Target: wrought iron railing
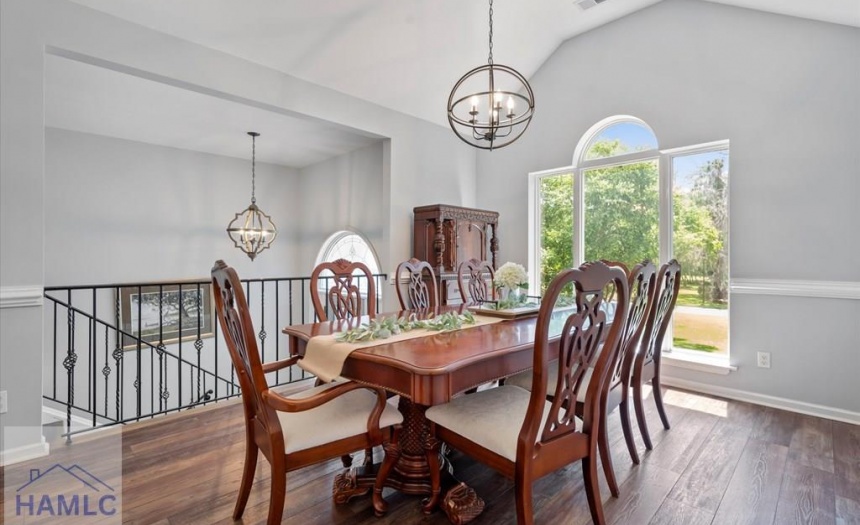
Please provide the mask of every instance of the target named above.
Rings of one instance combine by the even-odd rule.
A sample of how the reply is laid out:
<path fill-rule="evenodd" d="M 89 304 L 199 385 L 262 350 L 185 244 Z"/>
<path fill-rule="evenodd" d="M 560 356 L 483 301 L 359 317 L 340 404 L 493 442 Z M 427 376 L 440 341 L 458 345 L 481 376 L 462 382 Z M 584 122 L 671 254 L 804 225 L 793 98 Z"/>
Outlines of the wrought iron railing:
<path fill-rule="evenodd" d="M 64 412 L 67 441 L 75 434 L 103 427 L 134 422 L 230 398 L 240 394 L 239 385 L 215 316 L 209 280 L 193 281 L 46 287 L 45 367 L 43 374 L 43 395 L 46 407 Z M 287 358 L 289 350 L 280 332 L 283 326 L 314 321 L 309 277 L 243 279 L 263 363 Z M 297 366 L 268 374 L 270 385 L 284 385 L 311 377 Z M 377 296 L 381 294 L 386 274 L 373 275 Z M 327 291 L 332 280 L 321 277 L 319 294 Z M 360 283 L 366 277 L 356 276 Z"/>

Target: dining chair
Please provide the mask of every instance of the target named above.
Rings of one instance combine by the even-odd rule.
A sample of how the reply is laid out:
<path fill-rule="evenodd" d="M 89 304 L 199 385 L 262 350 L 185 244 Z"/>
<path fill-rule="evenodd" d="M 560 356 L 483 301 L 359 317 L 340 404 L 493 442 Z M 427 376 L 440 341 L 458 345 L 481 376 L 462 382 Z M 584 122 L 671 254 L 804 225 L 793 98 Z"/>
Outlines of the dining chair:
<path fill-rule="evenodd" d="M 489 261 L 482 261 L 473 258 L 458 265 L 458 272 L 457 277 L 459 290 L 462 302 L 469 305 L 478 304 L 488 301 L 495 301 L 496 297 L 495 288 L 493 287 L 494 269 Z"/>
<path fill-rule="evenodd" d="M 616 317 L 626 319 L 628 304 L 628 283 L 623 270 L 598 261 L 560 272 L 550 284 L 542 302 L 536 323 L 531 392 L 517 386 L 509 385 L 454 398 L 448 403 L 431 407 L 425 412 L 433 433 L 427 449 L 436 451 L 442 441 L 513 479 L 515 483 L 517 522 L 521 525 L 533 523 L 532 485 L 536 479 L 581 459 L 586 495 L 594 524 L 605 524 L 596 469 L 599 429 L 604 424 L 602 406 L 608 390 L 611 371 L 615 369 L 624 323 L 609 323 L 604 305 L 604 291 L 608 284 L 614 286 L 618 303 Z M 439 503 L 438 454 L 428 453 L 431 470 L 431 497 L 424 509 L 428 513 Z M 576 308 L 555 311 L 558 298 L 568 289 Z M 559 367 L 555 384 L 548 385 L 549 362 L 557 358 Z M 563 323 L 560 338 L 551 344 L 550 321 Z M 577 416 L 575 407 L 580 400 L 584 407 L 581 418 Z M 591 380 L 586 384 L 586 375 L 592 364 Z M 550 387 L 553 393 L 552 402 L 546 398 Z M 604 350 L 598 351 L 602 340 Z"/>
<path fill-rule="evenodd" d="M 233 520 L 241 519 L 250 494 L 259 453 L 270 462 L 272 476 L 267 524 L 272 525 L 281 523 L 286 491 L 286 473 L 297 469 L 341 456 L 350 452 L 379 445 L 396 445 L 403 417 L 395 408 L 387 403 L 385 390 L 347 381 L 326 384 L 286 397 L 269 389 L 265 374 L 297 364 L 299 356 L 265 364 L 261 362 L 254 330 L 243 287 L 234 269 L 218 260 L 211 271 L 217 316 L 239 381 L 244 409 L 246 444 L 244 467 L 237 500 L 233 513 Z M 394 457 L 386 455 L 374 485 L 374 505 L 381 496 L 383 479 L 393 465 Z M 356 487 L 355 495 L 368 492 L 371 487 Z"/>
<path fill-rule="evenodd" d="M 317 265 L 311 273 L 310 286 L 310 294 L 315 312 L 320 322 L 328 321 L 327 309 L 336 320 L 344 320 L 362 316 L 364 311 L 363 306 L 363 299 L 359 281 L 359 277 L 365 277 L 367 282 L 366 299 L 367 306 L 366 313 L 371 316 L 375 315 L 376 309 L 376 292 L 374 279 L 372 273 L 366 265 L 360 262 L 352 262 L 342 259 L 331 262 L 324 262 Z M 325 304 L 320 297 L 320 284 L 321 274 L 326 271 L 332 272 L 333 277 L 329 277 L 333 282 L 325 288 Z"/>
<path fill-rule="evenodd" d="M 346 321 L 362 316 L 364 311 L 363 306 L 364 302 L 359 284 L 359 277 L 365 277 L 367 284 L 366 296 L 367 300 L 367 315 L 374 316 L 376 312 L 376 296 L 375 283 L 371 272 L 367 266 L 360 262 L 352 262 L 345 259 L 338 259 L 332 262 L 324 262 L 317 265 L 311 273 L 310 284 L 310 293 L 315 313 L 320 322 L 327 322 L 329 311 L 335 320 Z M 324 288 L 325 303 L 321 299 L 320 279 L 333 281 Z M 354 458 L 350 454 L 342 457 L 343 467 L 351 467 Z M 366 449 L 364 458 L 366 464 L 373 464 L 373 459 L 372 449 Z M 330 272 L 332 277 L 322 276 L 323 272 Z M 317 380 L 317 386 L 322 385 L 321 381 Z"/>
<path fill-rule="evenodd" d="M 677 260 L 673 259 L 660 267 L 656 277 L 656 285 L 638 351 L 633 356 L 631 368 L 631 379 L 634 407 L 638 424 L 646 449 L 652 450 L 653 446 L 648 429 L 643 404 L 643 385 L 650 381 L 656 406 L 664 428 L 669 431 L 670 424 L 664 408 L 661 380 L 661 360 L 663 340 L 668 328 L 679 293 L 681 278 L 681 267 Z"/>
<path fill-rule="evenodd" d="M 399 264 L 395 273 L 397 296 L 402 310 L 421 310 L 434 308 L 439 304 L 439 298 L 435 273 L 428 262 L 413 258 Z M 408 276 L 404 283 L 402 276 L 405 272 Z"/>
<path fill-rule="evenodd" d="M 630 370 L 635 352 L 645 328 L 645 323 L 655 284 L 655 266 L 649 261 L 643 261 L 628 271 L 626 265 L 618 261 L 601 260 L 604 264 L 624 270 L 627 275 L 629 295 L 629 306 L 619 347 L 619 355 L 609 377 L 609 384 L 604 405 L 604 417 L 619 407 L 619 415 L 626 444 L 632 461 L 637 465 L 640 461 L 633 434 L 630 419 L 629 402 Z M 601 425 L 598 444 L 604 472 L 611 494 L 617 498 L 620 494 L 608 440 L 608 425 Z M 532 375 L 530 371 L 526 371 L 509 378 L 506 383 L 530 390 L 532 386 Z M 550 389 L 557 380 L 558 361 L 552 361 L 550 365 L 547 381 Z M 604 299 L 611 302 L 615 291 L 611 285 L 604 292 Z M 585 374 L 583 381 L 588 385 L 594 371 L 590 368 Z M 577 415 L 582 416 L 584 409 L 584 403 L 577 401 Z M 552 399 L 553 394 L 549 393 L 548 399 Z"/>

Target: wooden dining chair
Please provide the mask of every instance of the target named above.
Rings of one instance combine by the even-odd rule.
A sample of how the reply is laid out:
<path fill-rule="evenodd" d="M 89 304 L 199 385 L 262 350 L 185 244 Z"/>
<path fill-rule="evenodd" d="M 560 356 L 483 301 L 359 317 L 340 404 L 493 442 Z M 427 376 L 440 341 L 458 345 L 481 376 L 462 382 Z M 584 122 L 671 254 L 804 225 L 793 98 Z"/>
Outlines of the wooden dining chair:
<path fill-rule="evenodd" d="M 317 265 L 311 273 L 310 286 L 310 293 L 315 312 L 320 322 L 328 321 L 327 309 L 331 312 L 333 318 L 337 320 L 343 320 L 361 316 L 365 314 L 374 316 L 376 312 L 376 292 L 374 279 L 372 273 L 366 265 L 360 262 L 353 262 L 343 259 L 339 259 L 333 262 L 324 262 Z M 333 276 L 329 278 L 333 281 L 325 290 L 325 304 L 320 297 L 320 286 L 321 274 L 326 271 L 332 272 Z M 363 308 L 363 300 L 359 282 L 360 277 L 366 278 L 367 284 L 367 308 L 365 313 Z M 328 278 L 323 275 L 322 279 Z"/>
<path fill-rule="evenodd" d="M 494 269 L 489 261 L 480 261 L 473 258 L 458 265 L 458 286 L 462 302 L 469 305 L 478 304 L 488 301 L 496 301 L 496 293 L 492 283 L 494 278 Z"/>
<path fill-rule="evenodd" d="M 367 282 L 367 315 L 374 317 L 376 312 L 376 295 L 375 284 L 372 273 L 366 265 L 360 262 L 352 262 L 345 259 L 338 259 L 332 262 L 324 262 L 317 265 L 311 273 L 310 286 L 310 293 L 315 313 L 320 322 L 327 322 L 329 310 L 334 319 L 340 321 L 347 321 L 357 317 L 361 317 L 364 313 L 362 293 L 358 282 L 360 277 L 364 277 Z M 325 304 L 321 299 L 320 279 L 329 279 L 333 281 L 325 288 Z M 343 467 L 351 467 L 353 460 L 352 454 L 342 456 Z M 373 464 L 373 456 L 372 449 L 366 449 L 365 454 L 365 464 Z M 323 272 L 331 273 L 332 277 L 322 276 Z M 318 380 L 317 386 L 323 383 Z"/>
<path fill-rule="evenodd" d="M 633 357 L 631 367 L 631 379 L 633 400 L 637 421 L 645 446 L 650 451 L 653 447 L 648 429 L 643 404 L 643 385 L 651 381 L 652 392 L 661 421 L 666 430 L 670 430 L 670 424 L 664 408 L 661 381 L 661 360 L 663 340 L 670 323 L 679 292 L 681 279 L 681 265 L 674 259 L 661 266 L 657 274 L 655 287 L 639 348 Z"/>
<path fill-rule="evenodd" d="M 250 495 L 259 452 L 270 462 L 272 476 L 267 524 L 274 525 L 281 522 L 286 492 L 286 473 L 297 469 L 341 456 L 350 452 L 383 444 L 396 444 L 402 417 L 396 409 L 387 403 L 385 390 L 350 382 L 329 383 L 286 397 L 269 389 L 265 374 L 296 364 L 298 356 L 267 364 L 261 362 L 243 287 L 234 269 L 219 260 L 212 269 L 212 284 L 217 315 L 239 381 L 244 408 L 246 436 L 246 449 L 243 474 L 233 515 L 234 521 L 241 518 Z M 374 500 L 377 490 L 381 494 L 384 475 L 393 465 L 394 458 L 386 455 L 374 486 Z M 356 493 L 369 491 L 371 487 L 358 487 Z"/>
<path fill-rule="evenodd" d="M 631 426 L 629 406 L 630 371 L 632 366 L 632 359 L 645 328 L 645 321 L 655 285 L 655 266 L 649 261 L 643 261 L 628 271 L 626 265 L 616 261 L 600 260 L 606 265 L 623 269 L 627 275 L 629 295 L 629 306 L 619 347 L 619 355 L 609 377 L 609 386 L 604 404 L 606 416 L 619 407 L 619 415 L 626 444 L 633 463 L 638 465 L 640 461 Z M 604 472 L 611 494 L 617 498 L 620 494 L 609 445 L 607 425 L 601 425 L 598 444 Z M 530 390 L 532 386 L 532 375 L 530 371 L 526 371 L 509 378 L 506 383 Z M 552 400 L 553 392 L 551 388 L 557 380 L 558 361 L 552 361 L 550 365 L 548 377 L 548 399 Z M 615 292 L 614 286 L 610 284 L 604 292 L 604 298 L 608 301 L 612 300 Z M 581 416 L 584 412 L 584 403 L 577 402 L 577 415 Z M 583 381 L 587 385 L 594 371 L 588 370 Z"/>
<path fill-rule="evenodd" d="M 536 323 L 531 392 L 516 386 L 508 385 L 455 398 L 448 403 L 432 407 L 426 413 L 434 437 L 427 446 L 432 451 L 439 449 L 439 439 L 515 480 L 517 522 L 521 525 L 533 523 L 532 485 L 536 479 L 581 459 L 586 494 L 594 524 L 605 524 L 596 470 L 600 427 L 604 424 L 602 406 L 608 391 L 611 370 L 615 369 L 624 323 L 609 323 L 604 305 L 604 290 L 610 282 L 614 286 L 618 303 L 616 317 L 626 319 L 628 305 L 628 280 L 622 269 L 610 267 L 600 261 L 563 271 L 552 281 L 543 299 Z M 424 511 L 432 511 L 439 499 L 438 455 L 431 452 L 427 455 L 430 463 L 432 492 Z M 571 288 L 576 309 L 554 311 L 560 293 Z M 550 344 L 550 321 L 560 314 L 563 327 L 558 344 Z M 556 358 L 560 361 L 556 382 L 548 386 L 549 363 Z M 577 402 L 582 402 L 584 407 L 581 418 L 576 415 Z M 591 380 L 585 385 L 586 374 L 592 364 Z M 552 389 L 552 402 L 547 399 L 548 387 Z M 604 350 L 598 351 L 602 340 Z"/>
<path fill-rule="evenodd" d="M 402 310 L 424 310 L 434 308 L 439 304 L 439 298 L 435 274 L 431 266 L 428 262 L 413 258 L 399 264 L 395 273 L 397 295 Z M 408 275 L 405 283 L 402 277 L 404 273 Z"/>

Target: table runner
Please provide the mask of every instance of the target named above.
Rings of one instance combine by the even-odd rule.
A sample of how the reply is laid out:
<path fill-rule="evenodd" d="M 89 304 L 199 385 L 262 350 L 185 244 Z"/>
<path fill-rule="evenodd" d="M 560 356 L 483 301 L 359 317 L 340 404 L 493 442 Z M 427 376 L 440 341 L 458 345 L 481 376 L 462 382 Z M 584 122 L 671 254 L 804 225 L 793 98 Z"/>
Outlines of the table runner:
<path fill-rule="evenodd" d="M 298 362 L 298 366 L 317 377 L 324 382 L 329 382 L 339 378 L 342 371 L 343 365 L 349 354 L 356 350 L 412 339 L 434 336 L 444 332 L 425 329 L 416 329 L 393 335 L 385 339 L 379 339 L 354 343 L 340 342 L 336 340 L 337 334 L 316 336 L 309 339 L 307 345 L 304 357 Z M 497 317 L 474 315 L 475 324 L 463 324 L 462 330 L 495 323 L 505 320 Z"/>

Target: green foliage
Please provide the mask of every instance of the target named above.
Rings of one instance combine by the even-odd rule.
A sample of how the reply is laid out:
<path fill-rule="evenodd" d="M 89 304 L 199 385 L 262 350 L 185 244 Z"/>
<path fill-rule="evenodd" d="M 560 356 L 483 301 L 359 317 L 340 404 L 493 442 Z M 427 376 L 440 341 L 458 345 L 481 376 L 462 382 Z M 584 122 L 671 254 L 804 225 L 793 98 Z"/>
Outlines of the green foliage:
<path fill-rule="evenodd" d="M 656 261 L 659 254 L 658 234 L 659 230 L 659 177 L 656 162 L 650 161 L 587 171 L 585 177 L 585 260 L 606 259 L 623 262 L 630 266 L 646 259 Z"/>
<path fill-rule="evenodd" d="M 446 332 L 460 329 L 466 324 L 475 324 L 475 318 L 471 312 L 467 311 L 463 314 L 458 314 L 454 312 L 447 312 L 438 316 L 423 320 L 418 319 L 416 315 L 412 314 L 408 317 L 401 317 L 393 316 L 373 319 L 356 328 L 342 332 L 336 335 L 336 341 L 341 342 L 354 343 L 367 342 L 379 339 L 386 339 L 394 335 L 418 329 L 423 329 Z"/>
<path fill-rule="evenodd" d="M 707 352 L 715 352 L 720 349 L 715 346 L 706 344 L 698 343 L 691 342 L 683 338 L 675 337 L 673 340 L 673 347 L 689 349 Z"/>
<path fill-rule="evenodd" d="M 585 226 L 584 231 L 585 260 L 606 259 L 620 261 L 632 266 L 645 259 L 657 262 L 659 257 L 659 174 L 656 162 L 641 162 L 587 171 L 584 175 Z M 727 177 L 724 160 L 717 158 L 702 165 L 694 178 L 693 185 L 688 191 L 676 190 L 673 195 L 674 215 L 673 250 L 684 271 L 685 286 L 697 287 L 698 305 L 724 309 L 727 297 L 728 263 L 725 250 L 728 240 Z M 540 183 L 541 229 L 541 294 L 545 291 L 552 279 L 561 271 L 573 265 L 573 224 L 574 210 L 572 173 L 542 179 Z M 605 158 L 627 152 L 619 140 L 605 140 L 593 144 L 586 158 Z"/>
<path fill-rule="evenodd" d="M 540 185 L 541 196 L 541 293 L 545 292 L 552 279 L 562 270 L 573 266 L 572 244 L 573 234 L 573 178 L 572 174 L 543 178 Z"/>

